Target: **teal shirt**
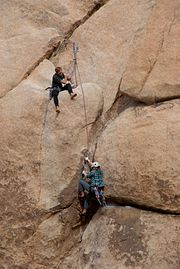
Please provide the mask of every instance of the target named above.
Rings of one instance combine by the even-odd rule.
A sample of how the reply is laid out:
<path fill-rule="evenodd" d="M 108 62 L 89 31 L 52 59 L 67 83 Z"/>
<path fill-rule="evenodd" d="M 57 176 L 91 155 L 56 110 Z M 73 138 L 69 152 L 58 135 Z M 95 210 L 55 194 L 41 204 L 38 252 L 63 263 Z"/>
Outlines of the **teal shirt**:
<path fill-rule="evenodd" d="M 103 177 L 103 173 L 101 169 L 93 169 L 92 171 L 88 173 L 87 178 L 90 178 L 90 185 L 93 186 L 104 187 Z"/>

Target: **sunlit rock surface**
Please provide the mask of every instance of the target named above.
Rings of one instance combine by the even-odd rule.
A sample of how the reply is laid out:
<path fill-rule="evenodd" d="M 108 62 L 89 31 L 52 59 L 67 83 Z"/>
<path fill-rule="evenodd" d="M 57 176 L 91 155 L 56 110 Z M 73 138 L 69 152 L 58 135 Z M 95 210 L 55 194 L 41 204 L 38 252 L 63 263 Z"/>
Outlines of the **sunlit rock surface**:
<path fill-rule="evenodd" d="M 59 268 L 64 269 L 75 268 L 88 269 L 93 268 L 134 269 L 178 269 L 178 245 L 179 217 L 172 214 L 179 212 L 179 170 L 180 164 L 179 147 L 179 46 L 179 1 L 154 0 L 110 1 L 105 0 L 29 1 L 1 1 L 0 20 L 0 55 L 1 59 L 0 100 L 0 206 L 1 214 L 0 221 L 0 269 L 46 269 Z M 100 162 L 105 173 L 106 195 L 111 203 L 117 202 L 140 207 L 150 211 L 146 212 L 139 209 L 117 208 L 112 207 L 98 211 L 97 215 L 86 226 L 78 226 L 79 218 L 79 209 L 77 197 L 77 188 L 82 166 L 83 153 L 89 147 L 90 155 Z M 75 90 L 79 96 L 72 102 L 67 92 L 60 92 L 60 114 L 56 115 L 53 100 L 49 102 L 47 87 L 51 85 L 51 78 L 57 65 L 62 66 L 66 72 L 72 74 L 73 67 L 72 42 L 79 44 L 78 61 L 78 86 Z M 157 103 L 151 107 L 138 102 L 148 103 Z M 86 106 L 84 106 L 82 89 L 84 93 Z M 128 98 L 129 102 L 123 102 L 124 98 Z M 84 107 L 87 113 L 86 122 Z"/>
<path fill-rule="evenodd" d="M 177 115 L 180 115 L 180 104 L 179 100 L 163 102 L 157 106 L 136 106 L 128 108 L 119 114 L 117 118 L 109 124 L 100 137 L 98 141 L 98 146 L 96 152 L 96 158 L 103 166 L 105 173 L 105 179 L 109 185 L 107 187 L 109 195 L 119 200 L 125 199 L 130 202 L 135 202 L 135 203 L 174 212 L 180 212 L 180 203 L 179 199 L 180 189 L 180 150 L 180 121 Z"/>
<path fill-rule="evenodd" d="M 66 259 L 60 268 L 64 269 L 68 268 L 77 269 L 75 268 L 86 269 L 95 268 L 106 269 L 110 268 L 115 269 L 137 269 L 141 268 L 150 269 L 177 269 L 179 266 L 179 258 L 178 256 L 179 246 L 177 241 L 179 237 L 179 217 L 176 216 L 160 215 L 156 213 L 148 212 L 130 208 L 115 208 L 111 207 L 98 212 L 83 234 L 82 241 L 80 247 Z"/>

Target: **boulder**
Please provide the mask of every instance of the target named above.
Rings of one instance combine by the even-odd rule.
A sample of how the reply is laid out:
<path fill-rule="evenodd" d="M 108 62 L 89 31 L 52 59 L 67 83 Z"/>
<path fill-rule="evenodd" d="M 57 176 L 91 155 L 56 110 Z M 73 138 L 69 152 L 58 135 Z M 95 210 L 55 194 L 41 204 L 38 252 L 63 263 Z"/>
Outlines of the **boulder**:
<path fill-rule="evenodd" d="M 180 100 L 168 101 L 155 106 L 138 106 L 128 108 L 121 112 L 118 117 L 107 126 L 100 136 L 95 156 L 96 160 L 100 162 L 105 172 L 105 179 L 108 184 L 107 190 L 109 195 L 114 199 L 122 202 L 124 200 L 128 203 L 133 203 L 144 206 L 174 212 L 180 212 L 180 165 L 179 167 L 180 159 L 180 123 L 177 117 L 180 112 Z"/>
<path fill-rule="evenodd" d="M 130 208 L 114 208 L 112 207 L 101 210 L 93 219 L 86 229 L 82 237 L 81 245 L 75 250 L 77 251 L 70 254 L 60 266 L 60 268 L 65 269 L 70 268 L 74 269 L 78 268 L 83 269 L 97 268 L 102 269 L 106 269 L 110 268 L 115 269 L 137 269 L 141 268 L 150 269 L 175 269 L 179 268 L 179 252 L 177 238 L 178 238 L 179 216 L 171 216 L 148 212 Z"/>

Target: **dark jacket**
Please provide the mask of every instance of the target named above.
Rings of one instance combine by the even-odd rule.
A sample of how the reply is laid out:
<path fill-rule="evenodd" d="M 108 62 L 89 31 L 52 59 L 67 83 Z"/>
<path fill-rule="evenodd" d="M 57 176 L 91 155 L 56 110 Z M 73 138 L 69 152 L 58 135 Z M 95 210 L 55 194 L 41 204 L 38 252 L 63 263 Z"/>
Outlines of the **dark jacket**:
<path fill-rule="evenodd" d="M 65 77 L 63 73 L 60 75 L 59 75 L 55 73 L 52 78 L 52 88 L 57 87 L 63 88 L 62 87 L 61 79 L 62 81 Z"/>

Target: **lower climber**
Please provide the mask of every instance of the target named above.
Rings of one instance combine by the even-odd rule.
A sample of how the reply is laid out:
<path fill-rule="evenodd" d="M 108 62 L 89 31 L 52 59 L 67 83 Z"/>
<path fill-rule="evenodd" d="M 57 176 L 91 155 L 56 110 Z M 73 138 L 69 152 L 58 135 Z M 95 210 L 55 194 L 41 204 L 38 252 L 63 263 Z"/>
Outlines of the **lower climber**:
<path fill-rule="evenodd" d="M 82 214 L 85 214 L 87 211 L 88 207 L 89 207 L 87 198 L 86 197 L 86 192 L 94 192 L 97 199 L 99 199 L 97 196 L 96 192 L 97 188 L 102 191 L 104 191 L 104 187 L 105 185 L 103 179 L 103 172 L 100 167 L 100 165 L 98 162 L 94 162 L 92 163 L 86 156 L 85 160 L 89 165 L 91 169 L 92 170 L 88 173 L 86 174 L 83 170 L 82 175 L 82 179 L 80 179 L 79 184 L 79 196 L 80 198 L 84 198 L 84 202 L 82 206 Z M 85 180 L 87 177 L 88 182 Z"/>
<path fill-rule="evenodd" d="M 66 75 L 63 72 L 61 67 L 56 67 L 55 69 L 55 73 L 52 78 L 52 88 L 51 97 L 53 98 L 56 110 L 56 112 L 60 113 L 59 106 L 59 102 L 58 98 L 59 92 L 66 90 L 67 90 L 72 99 L 77 96 L 77 94 L 73 92 L 72 87 L 70 80 L 70 78 Z"/>

